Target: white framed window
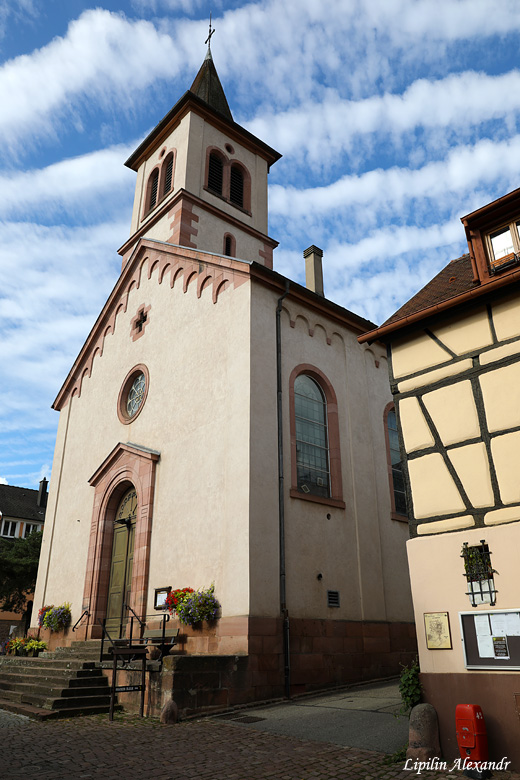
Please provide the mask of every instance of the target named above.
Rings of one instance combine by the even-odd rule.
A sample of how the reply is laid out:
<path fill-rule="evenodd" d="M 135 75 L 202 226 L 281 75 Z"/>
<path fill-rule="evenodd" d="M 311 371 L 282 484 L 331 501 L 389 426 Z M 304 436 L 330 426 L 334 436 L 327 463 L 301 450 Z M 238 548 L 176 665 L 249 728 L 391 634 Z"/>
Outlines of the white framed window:
<path fill-rule="evenodd" d="M 514 221 L 487 235 L 486 240 L 490 265 L 492 272 L 496 271 L 516 263 L 520 261 L 520 221 Z"/>
<path fill-rule="evenodd" d="M 40 531 L 41 529 L 41 525 L 34 523 L 25 523 L 24 526 L 23 534 L 23 538 L 27 538 L 30 534 L 36 531 Z"/>
<path fill-rule="evenodd" d="M 17 529 L 18 522 L 11 520 L 7 520 L 3 519 L 1 527 L 0 536 L 10 538 L 15 538 Z"/>

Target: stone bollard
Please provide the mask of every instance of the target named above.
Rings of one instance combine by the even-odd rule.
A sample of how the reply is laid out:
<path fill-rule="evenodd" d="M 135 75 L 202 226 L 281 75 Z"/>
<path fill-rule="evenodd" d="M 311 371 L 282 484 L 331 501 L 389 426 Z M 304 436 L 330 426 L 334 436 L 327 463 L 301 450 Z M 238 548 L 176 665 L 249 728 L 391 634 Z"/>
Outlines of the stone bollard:
<path fill-rule="evenodd" d="M 406 757 L 408 759 L 423 761 L 435 758 L 440 758 L 441 754 L 439 737 L 438 722 L 436 711 L 432 705 L 426 703 L 424 704 L 419 704 L 412 708 L 410 715 L 409 728 L 409 746 L 407 750 Z"/>
<path fill-rule="evenodd" d="M 169 699 L 163 707 L 161 712 L 160 721 L 163 724 L 173 724 L 177 722 L 178 718 L 178 709 L 177 705 L 173 699 Z"/>

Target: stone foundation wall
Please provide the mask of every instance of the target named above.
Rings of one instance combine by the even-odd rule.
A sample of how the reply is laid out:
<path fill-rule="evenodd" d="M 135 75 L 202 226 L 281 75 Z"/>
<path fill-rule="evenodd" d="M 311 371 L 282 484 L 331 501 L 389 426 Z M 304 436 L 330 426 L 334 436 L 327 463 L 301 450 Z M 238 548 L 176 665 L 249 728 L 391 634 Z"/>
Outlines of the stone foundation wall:
<path fill-rule="evenodd" d="M 146 710 L 147 715 L 158 716 L 165 703 L 172 695 L 183 716 L 247 703 L 284 697 L 284 663 L 281 619 L 249 618 L 249 653 L 233 654 L 188 654 L 184 648 L 190 646 L 189 639 L 165 659 L 160 674 L 156 663 L 149 664 Z M 346 684 L 373 680 L 400 674 L 400 664 L 408 664 L 416 657 L 415 624 L 398 624 L 317 620 L 292 620 L 290 626 L 291 695 L 296 695 Z M 118 685 L 138 684 L 140 671 L 118 671 Z M 120 695 L 120 702 L 132 712 L 139 709 L 139 693 L 128 693 Z M 198 638 L 211 647 L 213 639 L 204 632 Z M 105 672 L 111 679 L 111 671 L 107 666 Z"/>

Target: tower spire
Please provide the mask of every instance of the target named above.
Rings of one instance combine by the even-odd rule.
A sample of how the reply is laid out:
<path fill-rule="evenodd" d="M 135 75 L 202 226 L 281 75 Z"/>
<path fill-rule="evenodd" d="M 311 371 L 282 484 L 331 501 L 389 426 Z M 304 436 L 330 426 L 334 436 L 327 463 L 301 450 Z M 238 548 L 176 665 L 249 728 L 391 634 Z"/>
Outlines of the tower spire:
<path fill-rule="evenodd" d="M 211 50 L 211 38 L 216 29 L 212 26 L 212 18 L 210 12 L 209 32 L 205 42 L 208 46 L 207 53 L 200 69 L 191 86 L 190 91 L 206 102 L 210 106 L 224 116 L 227 120 L 234 121 L 213 61 Z"/>

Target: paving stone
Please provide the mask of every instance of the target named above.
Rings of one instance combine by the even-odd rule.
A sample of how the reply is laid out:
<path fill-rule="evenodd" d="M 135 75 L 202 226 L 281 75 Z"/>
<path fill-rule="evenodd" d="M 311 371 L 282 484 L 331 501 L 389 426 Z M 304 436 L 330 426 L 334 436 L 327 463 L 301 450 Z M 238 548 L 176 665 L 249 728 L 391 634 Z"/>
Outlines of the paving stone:
<path fill-rule="evenodd" d="M 229 721 L 204 719 L 160 726 L 156 721 L 121 714 L 110 724 L 106 716 L 91 716 L 66 720 L 38 722 L 0 711 L 0 737 L 2 744 L 0 755 L 0 776 L 15 780 L 72 780 L 140 780 L 151 778 L 158 780 L 292 780 L 416 780 L 418 775 L 404 770 L 402 765 L 389 766 L 383 762 L 385 754 L 255 731 Z M 463 777 L 463 773 L 423 772 L 419 780 L 454 780 Z M 508 772 L 496 772 L 493 780 L 520 780 L 520 775 Z"/>

